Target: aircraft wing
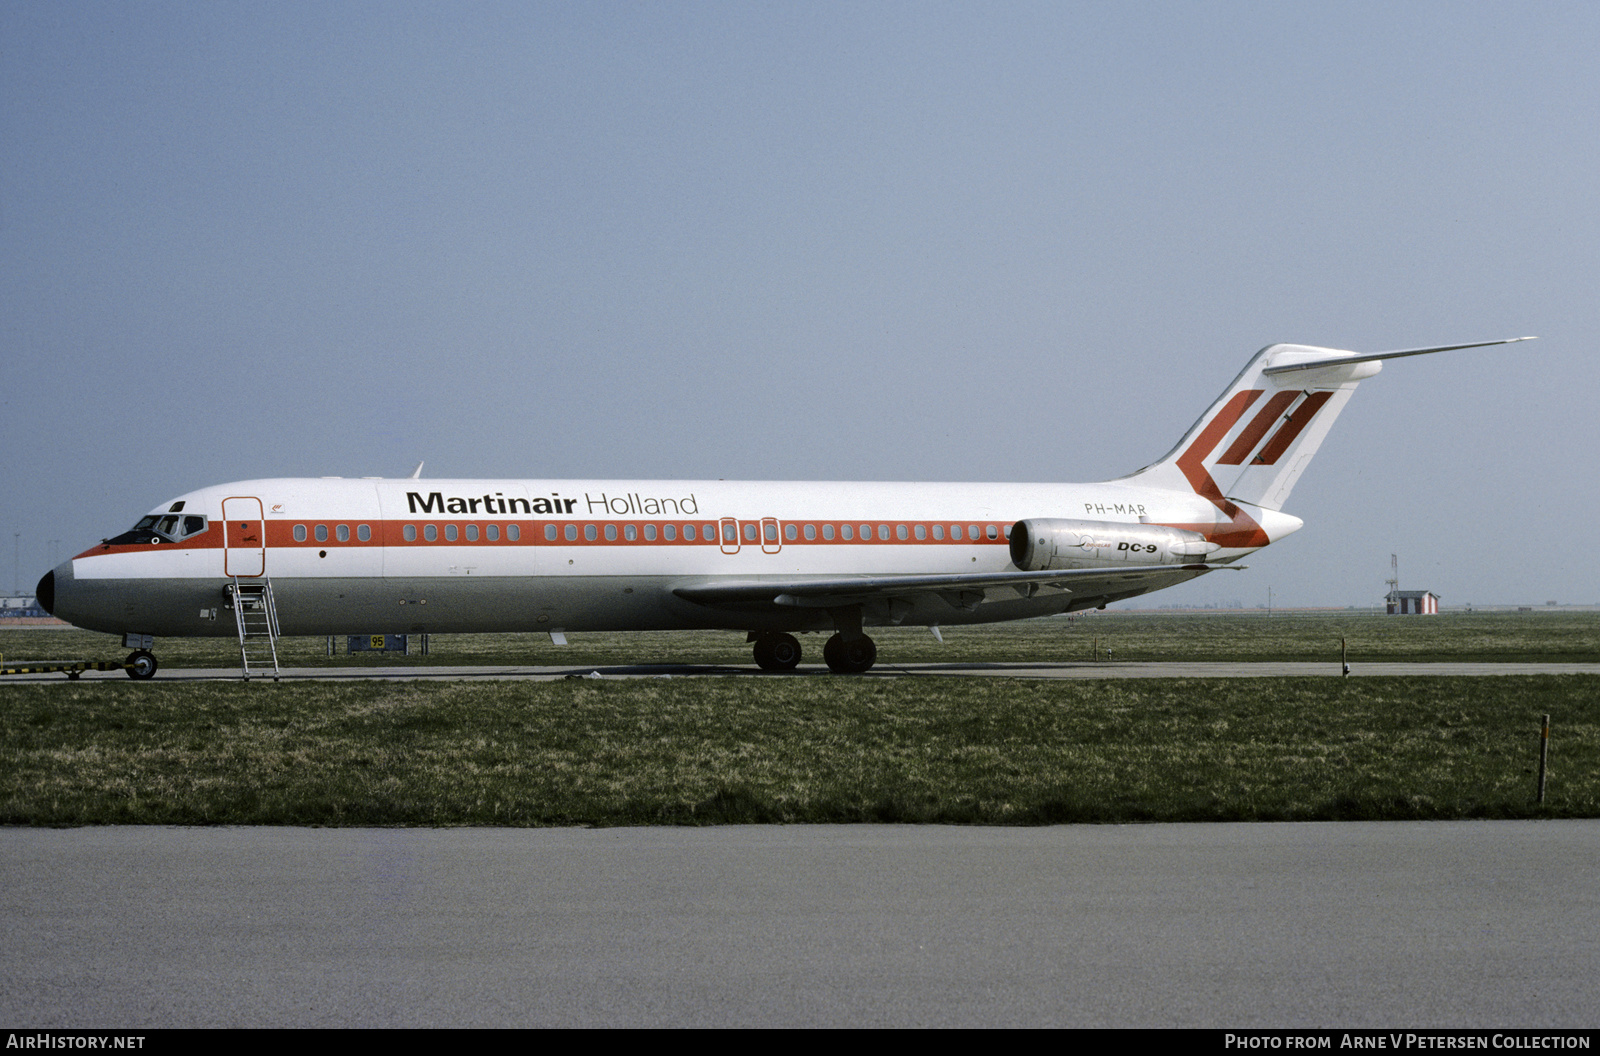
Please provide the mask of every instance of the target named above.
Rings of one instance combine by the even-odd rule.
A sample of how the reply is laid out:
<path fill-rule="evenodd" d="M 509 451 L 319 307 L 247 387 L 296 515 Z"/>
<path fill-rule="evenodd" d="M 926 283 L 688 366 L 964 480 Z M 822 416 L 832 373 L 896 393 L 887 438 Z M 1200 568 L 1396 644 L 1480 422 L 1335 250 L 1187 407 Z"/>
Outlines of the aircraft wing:
<path fill-rule="evenodd" d="M 937 596 L 956 609 L 973 610 L 994 592 L 1026 598 L 1047 590 L 1089 597 L 1134 595 L 1152 589 L 1163 579 L 1176 583 L 1221 568 L 1244 567 L 1188 564 L 1180 565 L 987 573 L 903 575 L 864 575 L 832 578 L 727 580 L 711 579 L 680 584 L 672 592 L 685 600 L 714 607 L 752 608 L 770 605 L 809 608 L 831 608 L 879 601 Z"/>

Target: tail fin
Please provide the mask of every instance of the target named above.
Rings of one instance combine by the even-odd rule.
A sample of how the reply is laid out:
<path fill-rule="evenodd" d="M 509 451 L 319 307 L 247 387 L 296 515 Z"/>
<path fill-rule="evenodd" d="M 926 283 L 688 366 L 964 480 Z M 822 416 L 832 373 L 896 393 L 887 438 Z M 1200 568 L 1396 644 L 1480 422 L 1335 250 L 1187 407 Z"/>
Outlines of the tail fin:
<path fill-rule="evenodd" d="M 1275 344 L 1261 350 L 1167 456 L 1123 479 L 1144 485 L 1194 491 L 1226 511 L 1233 502 L 1280 512 L 1294 486 L 1360 381 L 1381 371 L 1381 360 L 1459 349 L 1511 343 L 1533 338 L 1512 339 L 1368 354 L 1293 344 Z"/>

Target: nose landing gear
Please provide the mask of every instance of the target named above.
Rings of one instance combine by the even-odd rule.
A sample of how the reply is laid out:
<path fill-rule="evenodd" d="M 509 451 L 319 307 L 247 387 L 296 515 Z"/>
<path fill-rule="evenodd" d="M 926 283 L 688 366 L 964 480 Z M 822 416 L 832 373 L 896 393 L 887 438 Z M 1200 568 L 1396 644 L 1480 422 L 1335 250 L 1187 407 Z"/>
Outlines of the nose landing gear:
<path fill-rule="evenodd" d="M 150 651 L 141 649 L 133 652 L 128 656 L 125 662 L 125 669 L 128 676 L 136 680 L 148 680 L 154 676 L 158 668 L 157 658 Z"/>

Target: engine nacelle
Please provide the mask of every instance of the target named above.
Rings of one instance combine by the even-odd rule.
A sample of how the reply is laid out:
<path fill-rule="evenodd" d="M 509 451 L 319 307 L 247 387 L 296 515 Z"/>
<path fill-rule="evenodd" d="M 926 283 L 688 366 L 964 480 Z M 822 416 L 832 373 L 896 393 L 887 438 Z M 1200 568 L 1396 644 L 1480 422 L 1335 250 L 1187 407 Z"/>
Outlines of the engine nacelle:
<path fill-rule="evenodd" d="M 1023 571 L 1043 571 L 1057 569 L 1109 567 L 1124 565 L 1166 565 L 1202 562 L 1206 556 L 1221 548 L 1195 532 L 1153 524 L 1041 518 L 1018 521 L 1012 528 L 1009 543 L 1011 559 Z"/>

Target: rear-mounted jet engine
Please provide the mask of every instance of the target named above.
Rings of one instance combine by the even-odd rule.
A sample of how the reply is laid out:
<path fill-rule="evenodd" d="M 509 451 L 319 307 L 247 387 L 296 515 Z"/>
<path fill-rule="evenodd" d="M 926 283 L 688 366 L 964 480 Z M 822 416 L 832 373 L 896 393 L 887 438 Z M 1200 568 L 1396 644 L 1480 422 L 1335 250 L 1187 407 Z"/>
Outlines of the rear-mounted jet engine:
<path fill-rule="evenodd" d="M 1024 571 L 1144 565 L 1192 564 L 1221 548 L 1195 532 L 1160 525 L 1063 519 L 1030 519 L 1017 522 L 1010 533 L 1010 556 L 1017 567 Z"/>

